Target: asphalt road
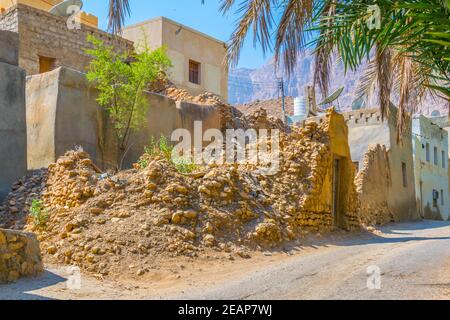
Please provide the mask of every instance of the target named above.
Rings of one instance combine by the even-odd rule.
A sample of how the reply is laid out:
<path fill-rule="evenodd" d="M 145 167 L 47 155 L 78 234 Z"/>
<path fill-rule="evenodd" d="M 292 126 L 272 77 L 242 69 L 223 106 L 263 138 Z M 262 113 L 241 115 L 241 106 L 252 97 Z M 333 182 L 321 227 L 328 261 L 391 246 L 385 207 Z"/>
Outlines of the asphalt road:
<path fill-rule="evenodd" d="M 357 236 L 346 239 L 329 249 L 322 248 L 311 254 L 295 257 L 281 264 L 264 268 L 241 278 L 206 290 L 176 296 L 175 298 L 204 299 L 450 299 L 450 222 L 423 221 L 415 223 L 393 224 L 381 229 L 382 234 L 370 236 Z"/>
<path fill-rule="evenodd" d="M 325 237 L 315 250 L 297 254 L 281 260 L 255 264 L 254 268 L 220 281 L 205 281 L 185 287 L 181 285 L 159 292 L 154 290 L 117 287 L 114 283 L 103 282 L 93 279 L 85 280 L 81 291 L 75 292 L 65 289 L 65 279 L 60 270 L 49 270 L 39 278 L 22 280 L 12 285 L 0 285 L 0 299 L 176 299 L 343 299 L 450 299 L 450 222 L 425 221 L 423 222 L 392 224 L 382 228 L 379 234 L 350 234 L 342 238 Z"/>

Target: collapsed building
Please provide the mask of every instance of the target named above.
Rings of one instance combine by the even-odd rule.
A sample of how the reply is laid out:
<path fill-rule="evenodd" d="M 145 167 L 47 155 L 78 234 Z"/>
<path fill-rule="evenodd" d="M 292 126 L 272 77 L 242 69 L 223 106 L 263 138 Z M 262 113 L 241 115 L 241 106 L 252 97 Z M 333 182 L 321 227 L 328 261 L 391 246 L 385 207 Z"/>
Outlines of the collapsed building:
<path fill-rule="evenodd" d="M 353 165 L 357 173 L 355 182 L 359 197 L 359 211 L 362 221 L 367 224 L 383 224 L 393 221 L 415 220 L 420 218 L 417 212 L 416 205 L 411 125 L 406 129 L 401 142 L 397 144 L 397 133 L 396 118 L 397 110 L 392 104 L 388 111 L 387 118 L 383 120 L 379 109 L 369 109 L 347 112 L 343 113 L 348 129 L 348 141 Z M 322 116 L 308 118 L 305 122 L 315 121 L 319 123 L 324 120 Z"/>
<path fill-rule="evenodd" d="M 347 128 L 343 116 L 331 110 L 321 124 L 313 123 L 281 134 L 279 171 L 271 175 L 262 174 L 255 164 L 231 164 L 202 166 L 190 174 L 182 174 L 164 157 L 146 154 L 146 161 L 140 161 L 133 169 L 106 176 L 98 172 L 86 152 L 80 150 L 68 152 L 47 168 L 32 173 L 15 184 L 5 203 L 5 208 L 0 214 L 0 226 L 36 232 L 40 240 L 45 262 L 75 265 L 88 272 L 105 275 L 117 275 L 132 272 L 139 276 L 146 273 L 158 260 L 180 255 L 197 256 L 209 248 L 229 254 L 233 257 L 249 257 L 248 250 L 282 247 L 286 241 L 301 239 L 307 231 L 330 231 L 335 228 L 355 229 L 361 226 L 358 210 L 358 200 L 353 181 L 355 170 L 350 157 Z M 35 224 L 28 214 L 29 202 L 39 194 L 43 204 L 50 212 L 45 229 Z M 263 121 L 261 113 L 257 122 L 273 129 L 273 124 Z M 12 214 L 8 203 L 14 203 L 20 212 Z"/>

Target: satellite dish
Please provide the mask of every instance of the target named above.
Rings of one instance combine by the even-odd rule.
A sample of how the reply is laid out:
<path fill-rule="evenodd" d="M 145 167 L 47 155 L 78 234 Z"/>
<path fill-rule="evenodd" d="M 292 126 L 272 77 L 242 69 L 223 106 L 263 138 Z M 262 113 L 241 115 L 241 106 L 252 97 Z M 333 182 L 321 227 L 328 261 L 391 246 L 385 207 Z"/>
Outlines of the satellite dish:
<path fill-rule="evenodd" d="M 337 90 L 331 95 L 325 99 L 320 103 L 317 105 L 321 106 L 330 104 L 337 100 L 341 95 L 343 92 L 345 87 L 341 87 L 341 88 Z"/>
<path fill-rule="evenodd" d="M 77 6 L 80 10 L 83 6 L 83 2 L 80 0 L 66 0 L 53 7 L 49 10 L 49 14 L 50 13 L 57 16 L 66 17 L 70 17 L 74 12 L 71 10 L 69 10 L 71 6 Z"/>
<path fill-rule="evenodd" d="M 364 96 L 359 98 L 353 101 L 351 106 L 352 108 L 352 110 L 358 110 L 363 109 L 366 103 Z"/>
<path fill-rule="evenodd" d="M 439 110 L 434 110 L 433 112 L 432 110 L 431 117 L 440 117 L 440 115 L 441 115 Z"/>

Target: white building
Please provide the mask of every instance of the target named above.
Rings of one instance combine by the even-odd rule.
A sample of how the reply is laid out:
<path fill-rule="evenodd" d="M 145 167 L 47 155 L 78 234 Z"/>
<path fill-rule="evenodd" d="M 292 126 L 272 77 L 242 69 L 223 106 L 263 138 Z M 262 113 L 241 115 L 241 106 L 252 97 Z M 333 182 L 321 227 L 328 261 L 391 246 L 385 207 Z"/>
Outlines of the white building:
<path fill-rule="evenodd" d="M 417 205 L 422 217 L 428 219 L 445 220 L 449 220 L 450 209 L 449 204 L 449 173 L 448 169 L 449 165 L 448 156 L 448 132 L 437 125 L 423 115 L 413 118 L 412 132 L 415 182 Z"/>

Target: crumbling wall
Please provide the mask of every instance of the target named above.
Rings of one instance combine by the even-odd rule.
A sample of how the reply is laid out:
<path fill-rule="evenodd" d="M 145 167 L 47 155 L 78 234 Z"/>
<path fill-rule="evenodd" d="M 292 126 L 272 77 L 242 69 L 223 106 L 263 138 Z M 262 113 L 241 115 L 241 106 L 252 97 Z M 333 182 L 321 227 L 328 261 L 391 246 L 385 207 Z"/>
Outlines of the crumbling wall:
<path fill-rule="evenodd" d="M 367 225 L 382 225 L 390 222 L 394 219 L 388 205 L 389 192 L 392 190 L 392 184 L 390 172 L 388 153 L 386 146 L 382 145 L 377 145 L 369 148 L 363 159 L 362 168 L 358 173 L 355 179 L 355 184 L 359 199 L 360 205 L 359 211 L 362 222 Z"/>
<path fill-rule="evenodd" d="M 349 144 L 351 149 L 352 159 L 361 171 L 365 155 L 368 150 L 378 144 L 385 147 L 388 153 L 389 167 L 391 179 L 391 184 L 390 191 L 387 195 L 387 203 L 390 211 L 393 215 L 395 221 L 405 221 L 419 219 L 419 214 L 416 205 L 414 179 L 413 150 L 412 143 L 412 131 L 409 123 L 402 134 L 402 141 L 397 143 L 397 108 L 391 104 L 386 119 L 382 119 L 379 109 L 374 109 L 360 110 L 343 113 L 349 128 Z M 405 169 L 406 184 L 404 184 L 403 173 L 403 165 Z M 380 187 L 374 185 L 375 190 Z"/>
<path fill-rule="evenodd" d="M 27 233 L 16 231 L 0 229 L 0 283 L 5 282 L 11 282 L 16 280 L 21 277 L 33 276 L 43 271 L 43 265 L 41 257 L 39 243 L 35 235 L 31 233 Z"/>
<path fill-rule="evenodd" d="M 358 206 L 358 200 L 354 183 L 355 171 L 350 155 L 350 150 L 348 142 L 348 129 L 343 116 L 331 109 L 325 117 L 310 119 L 305 126 L 306 131 L 303 139 L 307 138 L 310 133 L 308 128 L 314 128 L 314 125 L 320 124 L 324 127 L 325 137 L 325 145 L 321 147 L 316 147 L 311 150 L 301 150 L 306 152 L 305 156 L 312 161 L 312 165 L 313 171 L 310 176 L 310 191 L 305 200 L 299 219 L 300 224 L 305 226 L 320 227 L 339 227 L 347 229 L 354 229 L 359 227 Z M 340 168 L 338 180 L 340 185 L 337 193 L 333 194 L 333 182 L 335 177 L 334 164 L 338 159 Z M 338 207 L 334 207 L 335 202 Z M 336 203 L 334 198 L 337 197 Z"/>
<path fill-rule="evenodd" d="M 93 88 L 89 87 L 84 74 L 67 68 L 59 68 L 51 72 L 27 78 L 27 121 L 29 142 L 28 147 L 28 169 L 37 169 L 45 167 L 54 162 L 68 150 L 81 146 L 90 154 L 94 162 L 101 168 L 115 167 L 117 163 L 117 144 L 112 127 L 105 112 L 96 102 L 97 93 Z M 185 102 L 178 102 L 161 95 L 149 93 L 147 96 L 149 105 L 146 124 L 141 130 L 133 134 L 130 138 L 130 148 L 124 161 L 125 167 L 129 167 L 142 155 L 144 148 L 149 142 L 151 137 L 170 136 L 175 129 L 185 128 L 194 136 L 194 121 L 202 121 L 202 131 L 212 128 L 220 128 L 221 123 L 220 114 L 214 106 L 202 106 Z"/>
<path fill-rule="evenodd" d="M 25 71 L 17 66 L 18 56 L 17 57 L 18 35 L 12 32 L 0 31 L 0 201 L 4 198 L 10 190 L 11 184 L 26 173 L 26 134 L 25 111 Z"/>

